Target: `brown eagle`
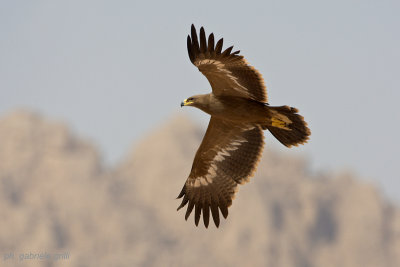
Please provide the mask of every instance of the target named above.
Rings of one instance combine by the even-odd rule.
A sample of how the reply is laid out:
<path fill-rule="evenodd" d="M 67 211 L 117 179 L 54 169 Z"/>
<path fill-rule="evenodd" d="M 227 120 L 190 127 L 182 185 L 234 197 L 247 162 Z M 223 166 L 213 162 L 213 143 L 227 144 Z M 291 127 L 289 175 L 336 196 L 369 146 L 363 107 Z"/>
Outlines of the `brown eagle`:
<path fill-rule="evenodd" d="M 194 207 L 195 211 L 194 221 L 197 227 L 202 213 L 205 227 L 209 226 L 210 209 L 215 224 L 218 228 L 220 222 L 219 209 L 225 219 L 228 215 L 228 208 L 232 203 L 238 185 L 247 182 L 254 173 L 263 150 L 264 142 L 263 130 L 268 129 L 277 140 L 287 147 L 295 146 L 305 143 L 308 139 L 310 132 L 305 121 L 296 108 L 285 106 L 268 106 L 266 89 L 261 74 L 246 61 L 239 53 L 241 51 L 232 52 L 233 45 L 222 52 L 223 39 L 220 39 L 215 45 L 213 32 L 207 38 L 202 26 L 200 30 L 200 38 L 198 39 L 195 27 L 191 25 L 191 37 L 187 36 L 187 47 L 190 60 L 208 80 L 212 88 L 212 93 L 192 96 L 182 101 L 181 106 L 191 106 L 196 107 L 211 115 L 208 127 L 202 142 L 195 156 L 191 171 L 178 197 L 183 199 L 178 210 L 188 204 L 185 216 L 186 221 Z"/>

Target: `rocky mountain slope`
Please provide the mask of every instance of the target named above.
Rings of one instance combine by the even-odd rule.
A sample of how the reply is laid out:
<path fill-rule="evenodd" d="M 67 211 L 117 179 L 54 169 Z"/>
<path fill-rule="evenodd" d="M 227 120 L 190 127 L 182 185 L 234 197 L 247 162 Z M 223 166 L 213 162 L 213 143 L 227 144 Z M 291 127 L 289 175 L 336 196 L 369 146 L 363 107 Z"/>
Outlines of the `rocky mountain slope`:
<path fill-rule="evenodd" d="M 103 167 L 99 153 L 91 143 L 74 135 L 63 125 L 26 111 L 19 111 L 3 116 L 0 121 L 0 251 L 4 256 L 1 266 L 30 266 L 34 260 L 39 266 L 238 266 L 307 267 L 400 266 L 400 209 L 386 201 L 373 186 L 364 183 L 350 174 L 310 174 L 306 160 L 283 153 L 271 152 L 267 147 L 256 174 L 247 185 L 241 186 L 232 206 L 228 220 L 223 220 L 219 229 L 195 227 L 192 215 L 186 223 L 183 211 L 175 212 L 180 200 L 175 200 L 190 170 L 193 157 L 205 129 L 199 129 L 185 117 L 175 116 L 139 141 L 122 163 L 110 170 Z M 66 259 L 20 259 L 20 255 L 29 253 L 69 253 Z M 4 257 L 13 253 L 14 257 Z"/>

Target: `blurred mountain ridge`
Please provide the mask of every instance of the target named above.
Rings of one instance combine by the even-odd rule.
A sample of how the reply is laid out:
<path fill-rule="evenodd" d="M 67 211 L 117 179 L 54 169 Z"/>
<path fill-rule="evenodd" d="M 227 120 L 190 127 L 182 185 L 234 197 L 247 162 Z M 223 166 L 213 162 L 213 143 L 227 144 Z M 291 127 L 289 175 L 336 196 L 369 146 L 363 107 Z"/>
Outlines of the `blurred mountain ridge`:
<path fill-rule="evenodd" d="M 29 266 L 33 260 L 19 261 L 20 253 L 69 252 L 69 258 L 63 261 L 44 260 L 37 263 L 42 266 L 152 266 L 240 266 L 307 267 L 400 266 L 400 209 L 385 199 L 374 186 L 361 181 L 352 174 L 316 174 L 309 171 L 307 160 L 270 150 L 267 139 L 264 155 L 251 182 L 240 187 L 229 213 L 228 220 L 223 220 L 219 229 L 211 225 L 208 230 L 202 225 L 195 227 L 192 215 L 186 223 L 183 211 L 175 212 L 180 202 L 176 198 L 190 170 L 194 155 L 201 141 L 205 129 L 200 129 L 189 119 L 181 115 L 174 115 L 139 141 L 121 163 L 111 169 L 104 168 L 99 152 L 94 145 L 71 132 L 64 124 L 50 120 L 30 111 L 22 110 L 0 116 L 0 213 L 2 217 L 0 231 L 0 253 L 15 253 L 15 259 L 3 259 L 1 266 Z"/>

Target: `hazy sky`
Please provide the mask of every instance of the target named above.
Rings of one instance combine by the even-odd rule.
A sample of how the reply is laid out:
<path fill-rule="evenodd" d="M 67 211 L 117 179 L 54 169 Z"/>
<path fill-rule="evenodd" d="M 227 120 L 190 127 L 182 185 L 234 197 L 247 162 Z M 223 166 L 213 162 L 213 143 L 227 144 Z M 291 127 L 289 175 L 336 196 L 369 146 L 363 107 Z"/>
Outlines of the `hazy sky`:
<path fill-rule="evenodd" d="M 0 6 L 0 116 L 19 107 L 28 107 L 49 117 L 63 120 L 83 137 L 92 139 L 99 145 L 107 162 L 114 163 L 124 156 L 136 141 L 175 113 L 189 114 L 197 124 L 204 125 L 208 118 L 198 110 L 179 107 L 180 101 L 191 95 L 211 91 L 208 82 L 189 61 L 186 50 L 186 37 L 193 22 L 198 27 L 205 26 L 206 33 L 214 32 L 216 38 L 224 37 L 225 47 L 233 45 L 264 75 L 271 106 L 287 104 L 298 108 L 309 124 L 312 134 L 310 143 L 287 152 L 307 155 L 315 170 L 351 170 L 381 186 L 391 197 L 400 201 L 400 176 L 399 172 L 400 100 L 400 1 L 319 1 L 194 1 L 82 1 L 22 1 L 2 0 Z M 267 146 L 287 151 L 267 134 Z"/>

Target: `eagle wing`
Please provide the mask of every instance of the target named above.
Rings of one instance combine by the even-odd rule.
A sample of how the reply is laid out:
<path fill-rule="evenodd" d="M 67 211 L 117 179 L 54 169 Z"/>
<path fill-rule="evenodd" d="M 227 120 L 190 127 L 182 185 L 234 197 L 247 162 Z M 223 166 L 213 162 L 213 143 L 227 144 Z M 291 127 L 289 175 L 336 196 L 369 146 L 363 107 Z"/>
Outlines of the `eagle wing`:
<path fill-rule="evenodd" d="M 218 228 L 220 222 L 219 217 L 219 209 L 225 219 L 228 215 L 228 207 L 231 205 L 238 185 L 248 181 L 253 174 L 260 159 L 264 144 L 264 137 L 263 132 L 260 126 L 248 124 L 238 124 L 213 117 L 211 117 L 206 133 L 195 157 L 190 174 L 178 197 L 183 199 L 178 209 L 179 210 L 189 202 L 185 217 L 186 221 L 195 207 L 195 224 L 198 225 L 201 214 L 202 212 L 204 224 L 208 228 L 209 221 L 210 209 L 215 224 Z"/>
<path fill-rule="evenodd" d="M 200 44 L 198 39 L 195 27 L 192 24 L 191 31 L 191 38 L 188 34 L 187 41 L 187 47 L 190 60 L 206 77 L 211 85 L 214 95 L 221 95 L 237 96 L 252 99 L 260 102 L 267 103 L 267 94 L 263 79 L 260 73 L 254 68 L 247 63 L 243 56 L 238 55 L 240 51 L 236 51 L 231 53 L 233 45 L 222 52 L 223 39 L 220 39 L 214 47 L 214 37 L 213 33 L 209 34 L 208 43 L 203 26 L 200 30 Z"/>

